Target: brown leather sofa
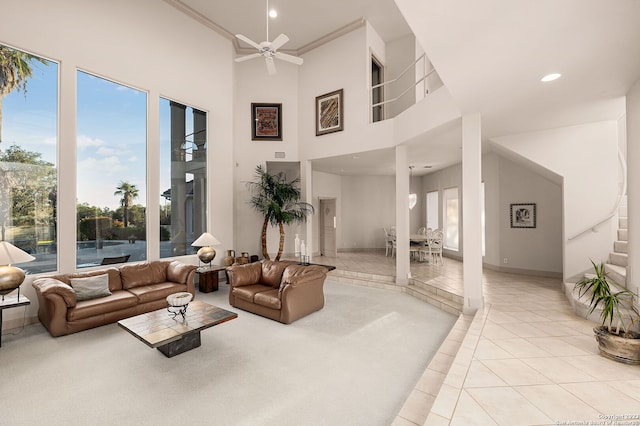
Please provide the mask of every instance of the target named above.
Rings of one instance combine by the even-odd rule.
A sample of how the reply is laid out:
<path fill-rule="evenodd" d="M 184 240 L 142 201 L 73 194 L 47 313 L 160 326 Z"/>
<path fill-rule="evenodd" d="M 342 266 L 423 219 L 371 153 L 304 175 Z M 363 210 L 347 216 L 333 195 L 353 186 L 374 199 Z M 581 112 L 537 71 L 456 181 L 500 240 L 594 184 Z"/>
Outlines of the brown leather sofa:
<path fill-rule="evenodd" d="M 37 278 L 32 282 L 39 301 L 38 316 L 41 322 L 53 337 L 69 334 L 115 322 L 121 319 L 167 307 L 166 296 L 179 292 L 189 292 L 195 296 L 194 277 L 196 266 L 184 264 L 177 261 L 153 261 L 143 263 L 131 264 L 83 273 L 68 274 Z M 111 295 L 85 300 L 77 300 L 76 293 L 73 289 L 71 279 L 93 277 L 108 274 L 108 287 Z"/>
<path fill-rule="evenodd" d="M 314 265 L 302 266 L 292 262 L 278 262 L 263 260 L 264 261 L 243 265 L 227 267 L 227 274 L 230 286 L 229 295 L 229 305 L 287 324 L 321 309 L 324 305 L 324 298 L 323 287 L 326 276 L 326 269 L 320 266 Z"/>

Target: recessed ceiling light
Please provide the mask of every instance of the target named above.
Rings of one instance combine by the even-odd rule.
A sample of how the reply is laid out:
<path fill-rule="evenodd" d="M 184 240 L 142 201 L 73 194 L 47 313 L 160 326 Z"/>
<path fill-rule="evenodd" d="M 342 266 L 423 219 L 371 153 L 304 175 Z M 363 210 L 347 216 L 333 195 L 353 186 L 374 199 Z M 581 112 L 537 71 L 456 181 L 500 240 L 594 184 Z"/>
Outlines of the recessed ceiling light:
<path fill-rule="evenodd" d="M 272 18 L 276 18 L 278 15 L 277 11 L 275 9 L 271 9 L 269 12 L 269 16 Z"/>
<path fill-rule="evenodd" d="M 542 82 L 548 82 L 553 81 L 561 77 L 561 74 L 559 73 L 553 73 L 546 75 L 543 77 L 541 79 Z"/>

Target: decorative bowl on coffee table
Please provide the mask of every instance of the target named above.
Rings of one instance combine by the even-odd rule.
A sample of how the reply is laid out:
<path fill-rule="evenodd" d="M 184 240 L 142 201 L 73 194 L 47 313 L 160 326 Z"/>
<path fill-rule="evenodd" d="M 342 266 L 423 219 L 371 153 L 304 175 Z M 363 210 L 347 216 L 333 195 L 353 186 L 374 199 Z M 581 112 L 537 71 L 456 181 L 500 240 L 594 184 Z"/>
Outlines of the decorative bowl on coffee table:
<path fill-rule="evenodd" d="M 167 296 L 166 300 L 168 304 L 167 310 L 174 318 L 178 315 L 181 315 L 184 319 L 187 308 L 190 301 L 192 300 L 193 296 L 190 292 L 179 292 Z"/>

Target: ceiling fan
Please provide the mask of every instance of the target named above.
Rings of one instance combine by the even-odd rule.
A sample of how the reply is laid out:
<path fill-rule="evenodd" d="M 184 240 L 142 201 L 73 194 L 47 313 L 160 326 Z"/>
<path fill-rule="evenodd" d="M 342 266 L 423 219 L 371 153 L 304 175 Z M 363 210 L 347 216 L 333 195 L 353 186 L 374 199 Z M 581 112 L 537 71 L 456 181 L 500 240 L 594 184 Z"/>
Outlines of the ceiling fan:
<path fill-rule="evenodd" d="M 236 34 L 236 37 L 258 50 L 258 53 L 251 54 L 234 59 L 237 62 L 242 62 L 262 56 L 265 60 L 267 69 L 269 75 L 272 75 L 276 73 L 274 58 L 286 61 L 298 65 L 302 65 L 303 59 L 295 56 L 276 51 L 290 40 L 285 34 L 281 34 L 269 43 L 269 2 L 267 0 L 267 10 L 266 41 L 259 43 L 257 43 L 242 34 Z"/>

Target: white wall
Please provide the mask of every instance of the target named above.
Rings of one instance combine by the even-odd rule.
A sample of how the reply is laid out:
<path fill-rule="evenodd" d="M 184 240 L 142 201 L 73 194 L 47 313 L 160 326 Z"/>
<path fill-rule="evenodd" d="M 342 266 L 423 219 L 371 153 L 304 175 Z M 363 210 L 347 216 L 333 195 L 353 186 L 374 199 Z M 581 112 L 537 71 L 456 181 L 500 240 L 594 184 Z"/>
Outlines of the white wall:
<path fill-rule="evenodd" d="M 607 258 L 609 252 L 613 249 L 612 244 L 617 223 L 610 221 L 598 228 L 597 232 L 589 232 L 569 242 L 568 238 L 589 227 L 606 216 L 614 207 L 618 190 L 617 185 L 618 164 L 617 157 L 617 121 L 604 121 L 600 122 L 517 135 L 508 136 L 492 139 L 495 143 L 550 170 L 564 179 L 563 197 L 564 233 L 564 278 L 570 278 L 590 268 L 589 258 L 597 262 Z"/>
<path fill-rule="evenodd" d="M 342 206 L 341 210 L 342 222 L 342 245 L 338 248 L 346 250 L 380 248 L 384 248 L 384 228 L 395 224 L 395 176 L 342 176 Z"/>
<path fill-rule="evenodd" d="M 148 206 L 160 206 L 160 190 L 158 182 L 159 134 L 159 97 L 166 97 L 208 112 L 208 228 L 223 244 L 217 248 L 219 252 L 231 246 L 234 237 L 231 225 L 233 221 L 232 154 L 233 129 L 231 125 L 233 113 L 232 72 L 232 47 L 230 42 L 165 3 L 151 0 L 95 2 L 88 3 L 82 0 L 62 0 L 54 2 L 42 0 L 24 0 L 20 2 L 5 2 L 0 13 L 0 42 L 60 62 L 59 168 L 59 270 L 70 273 L 75 267 L 75 232 L 76 226 L 75 203 L 75 143 L 76 133 L 75 102 L 76 72 L 78 68 L 148 92 Z M 148 224 L 148 258 L 152 260 L 159 257 L 159 219 L 150 213 Z M 25 316 L 35 317 L 37 309 L 37 302 L 31 284 L 32 277 L 28 277 L 21 289 L 33 301 Z M 6 313 L 6 320 L 22 313 L 11 310 Z M 153 19 L 149 19 L 149 9 L 154 10 Z"/>
<path fill-rule="evenodd" d="M 258 165 L 265 167 L 266 161 L 298 161 L 299 112 L 297 90 L 300 68 L 296 65 L 281 61 L 276 61 L 277 73 L 273 75 L 268 75 L 263 58 L 261 58 L 235 64 L 234 74 L 235 80 L 234 114 L 233 119 L 234 137 L 230 144 L 234 147 L 235 171 L 233 184 L 235 191 L 235 249 L 237 254 L 244 251 L 262 258 L 261 239 L 263 217 L 247 205 L 250 196 L 245 183 L 255 180 L 255 170 Z M 282 141 L 251 141 L 251 103 L 282 103 Z M 269 226 L 267 237 L 267 249 L 272 259 L 277 254 L 280 236 L 278 228 Z M 285 239 L 284 254 L 293 254 L 295 233 L 303 234 L 300 225 L 285 227 Z M 279 159 L 275 157 L 275 152 L 285 152 L 285 159 Z"/>
<path fill-rule="evenodd" d="M 627 200 L 629 224 L 628 239 L 629 266 L 627 272 L 627 288 L 637 294 L 640 290 L 640 227 L 636 221 L 640 216 L 640 168 L 637 162 L 640 157 L 640 79 L 631 88 L 626 97 L 626 108 L 627 112 L 626 119 L 628 178 L 628 196 Z"/>
<path fill-rule="evenodd" d="M 562 273 L 562 188 L 558 184 L 527 168 L 495 153 L 490 153 L 482 157 L 482 179 L 485 185 L 485 221 L 486 251 L 482 262 L 497 269 L 548 274 Z M 439 223 L 443 224 L 442 189 L 458 186 L 460 195 L 462 188 L 461 163 L 423 177 L 423 193 L 439 190 Z M 533 229 L 510 229 L 509 207 L 511 203 L 528 203 L 534 201 L 537 205 L 537 227 Z M 459 242 L 459 252 L 446 250 L 448 255 L 458 257 L 462 255 L 463 245 L 462 237 Z M 463 199 L 459 199 L 459 210 L 461 215 Z M 501 263 L 505 257 L 509 258 L 507 264 Z M 460 236 L 464 234 L 460 220 Z"/>
<path fill-rule="evenodd" d="M 498 218 L 499 238 L 499 253 L 497 266 L 506 269 L 528 270 L 542 272 L 562 273 L 562 188 L 558 184 L 548 180 L 527 168 L 513 162 L 505 158 L 499 158 L 499 215 L 486 217 L 490 223 Z M 511 203 L 536 203 L 536 228 L 510 228 L 510 207 Z M 503 263 L 504 259 L 508 259 L 508 263 Z M 492 223 L 492 227 L 496 228 L 496 224 Z"/>
<path fill-rule="evenodd" d="M 398 78 L 398 80 L 385 86 L 385 99 L 392 99 L 401 95 L 403 91 L 415 84 L 416 78 L 416 70 L 414 66 L 401 77 L 400 74 L 415 61 L 415 39 L 412 34 L 392 41 L 387 44 L 387 63 L 385 63 L 385 72 L 384 76 L 386 81 Z M 386 118 L 394 117 L 414 104 L 416 99 L 413 95 L 414 92 L 410 90 L 395 102 L 390 103 L 385 106 L 386 110 Z"/>

